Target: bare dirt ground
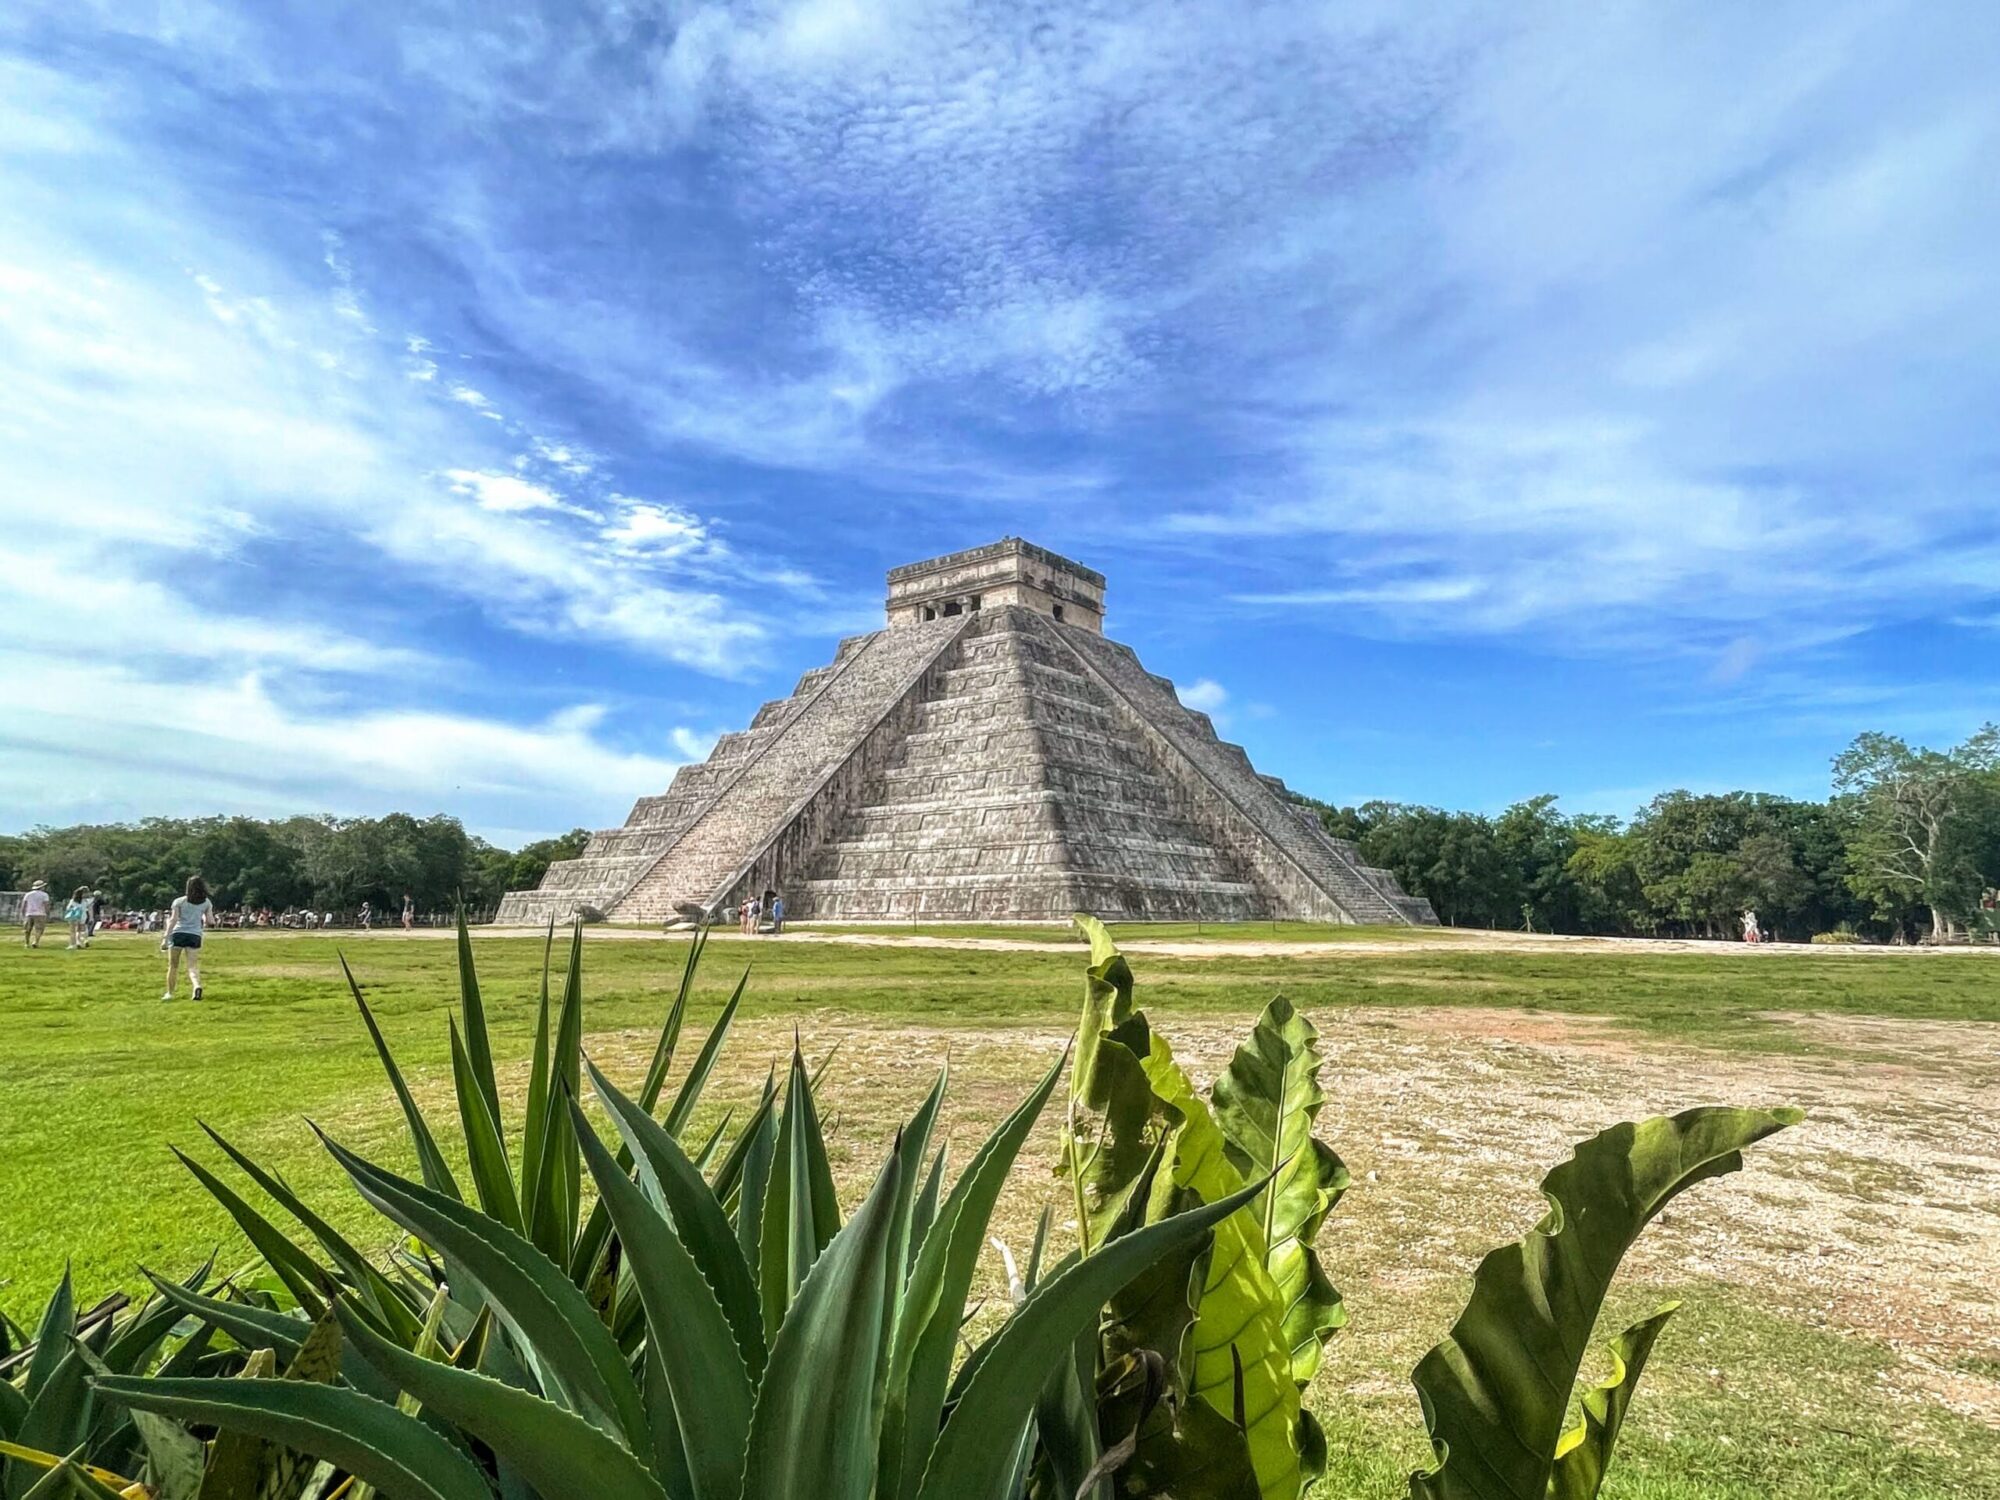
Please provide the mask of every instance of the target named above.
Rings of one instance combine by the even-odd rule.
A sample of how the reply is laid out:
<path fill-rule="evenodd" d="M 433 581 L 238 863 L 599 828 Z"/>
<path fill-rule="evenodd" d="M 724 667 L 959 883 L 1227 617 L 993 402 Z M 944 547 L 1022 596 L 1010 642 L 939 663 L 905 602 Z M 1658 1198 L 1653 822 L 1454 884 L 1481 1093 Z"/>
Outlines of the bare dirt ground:
<path fill-rule="evenodd" d="M 1321 1249 L 1353 1312 L 1340 1376 L 1360 1387 L 1401 1388 L 1409 1365 L 1441 1335 L 1480 1253 L 1530 1228 L 1542 1209 L 1535 1184 L 1578 1141 L 1614 1122 L 1710 1102 L 1803 1106 L 1808 1121 L 1756 1147 L 1743 1173 L 1698 1187 L 1660 1218 L 1628 1259 L 1625 1281 L 1673 1289 L 1703 1282 L 1738 1291 L 1760 1308 L 1817 1328 L 1878 1340 L 1896 1355 L 1885 1394 L 1894 1400 L 1936 1404 L 2000 1429 L 2000 1158 L 2000 1027 L 1801 1015 L 1774 1016 L 1812 1043 L 1807 1054 L 1740 1056 L 1637 1039 L 1610 1022 L 1486 1008 L 1320 1011 L 1327 1099 L 1318 1127 L 1352 1169 L 1356 1187 L 1330 1218 Z M 820 1013 L 804 1038 L 810 1058 L 839 1046 L 828 1080 L 828 1124 L 844 1197 L 859 1191 L 949 1048 L 954 1082 L 945 1124 L 960 1162 L 1064 1048 L 1065 1033 L 1037 1026 L 975 1033 L 874 1025 Z M 1069 1226 L 1054 1177 L 1060 1093 L 1027 1146 L 995 1229 L 1020 1253 L 1044 1202 L 1055 1201 L 1058 1238 Z M 737 1103 L 754 1096 L 768 1060 L 790 1050 L 789 1023 L 744 1022 L 727 1050 L 711 1096 Z M 1175 1050 L 1205 1084 L 1224 1065 L 1252 1016 L 1171 1020 Z M 620 1077 L 642 1071 L 652 1037 L 633 1031 L 593 1037 L 590 1049 Z M 988 1289 L 999 1290 L 998 1257 L 988 1257 Z"/>

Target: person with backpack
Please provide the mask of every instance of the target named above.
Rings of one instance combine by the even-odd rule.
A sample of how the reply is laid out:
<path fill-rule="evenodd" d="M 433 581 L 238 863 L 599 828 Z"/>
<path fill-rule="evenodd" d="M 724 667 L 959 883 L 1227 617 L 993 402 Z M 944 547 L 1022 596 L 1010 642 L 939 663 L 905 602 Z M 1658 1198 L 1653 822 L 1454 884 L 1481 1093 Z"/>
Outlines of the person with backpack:
<path fill-rule="evenodd" d="M 69 950 L 79 950 L 88 947 L 89 931 L 89 905 L 90 893 L 87 887 L 77 887 L 66 907 L 65 916 L 70 928 Z"/>

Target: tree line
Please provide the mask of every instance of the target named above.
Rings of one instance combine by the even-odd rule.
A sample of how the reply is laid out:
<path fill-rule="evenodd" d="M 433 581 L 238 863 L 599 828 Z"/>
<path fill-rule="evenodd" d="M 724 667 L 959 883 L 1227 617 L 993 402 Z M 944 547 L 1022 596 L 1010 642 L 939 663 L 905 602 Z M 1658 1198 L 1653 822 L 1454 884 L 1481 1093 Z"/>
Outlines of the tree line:
<path fill-rule="evenodd" d="M 1562 813 L 1553 794 L 1533 797 L 1494 816 L 1382 801 L 1342 807 L 1314 803 L 1328 832 L 1356 843 L 1368 863 L 1392 870 L 1411 893 L 1427 897 L 1445 924 L 1562 933 L 1734 937 L 1744 911 L 1755 910 L 1764 933 L 1800 942 L 1823 932 L 1904 941 L 1992 929 L 1988 892 L 2000 883 L 2000 727 L 1989 724 L 1957 746 L 1934 751 L 1885 734 L 1863 733 L 1833 762 L 1832 795 L 1822 803 L 1749 792 L 1660 794 L 1628 821 L 1606 815 Z"/>
<path fill-rule="evenodd" d="M 407 891 L 423 913 L 449 911 L 461 897 L 474 913 L 491 909 L 506 891 L 535 886 L 551 861 L 578 854 L 588 835 L 582 828 L 510 852 L 467 832 L 456 817 L 395 813 L 377 818 L 294 817 L 267 821 L 247 817 L 155 818 L 133 823 L 43 827 L 0 839 L 0 889 L 20 889 L 39 878 L 61 896 L 83 885 L 100 892 L 115 910 L 153 910 L 167 905 L 193 873 L 204 877 L 219 908 L 352 912 L 365 901 L 384 911 L 396 908 Z"/>

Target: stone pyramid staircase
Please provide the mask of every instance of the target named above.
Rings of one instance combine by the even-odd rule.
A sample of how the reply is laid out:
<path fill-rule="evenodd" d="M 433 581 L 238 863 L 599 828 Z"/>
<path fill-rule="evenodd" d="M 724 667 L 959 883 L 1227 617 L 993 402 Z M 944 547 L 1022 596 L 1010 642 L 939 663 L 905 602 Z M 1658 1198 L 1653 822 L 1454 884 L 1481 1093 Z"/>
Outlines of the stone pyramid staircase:
<path fill-rule="evenodd" d="M 1408 897 L 1388 873 L 1364 866 L 1353 846 L 1328 837 L 1276 780 L 1258 775 L 1241 748 L 1218 739 L 1207 716 L 1181 705 L 1170 682 L 1145 671 L 1131 651 L 1083 625 L 1016 603 L 982 609 L 901 620 L 890 629 L 844 641 L 831 665 L 806 673 L 791 696 L 764 705 L 747 731 L 722 737 L 705 763 L 682 768 L 665 794 L 640 799 L 624 827 L 594 834 L 580 857 L 552 865 L 538 890 L 507 895 L 496 921 L 538 922 L 579 912 L 647 923 L 725 910 L 767 887 L 783 892 L 792 917 L 852 921 L 1060 920 L 1081 909 L 1115 920 L 1240 920 L 1279 917 L 1344 922 L 1435 922 L 1427 903 Z"/>
<path fill-rule="evenodd" d="M 1032 611 L 1010 608 L 987 613 L 964 639 L 887 762 L 874 772 L 797 879 L 784 886 L 791 912 L 827 921 L 1046 919 L 1082 909 L 1119 920 L 1176 919 L 1193 912 L 1217 921 L 1261 915 L 1267 903 L 1233 856 L 1194 826 L 1172 781 L 1161 773 L 1115 703 L 1058 643 L 1036 629 Z"/>
<path fill-rule="evenodd" d="M 553 863 L 537 890 L 508 893 L 496 913 L 496 923 L 563 921 L 575 913 L 631 920 L 665 920 L 682 904 L 713 905 L 717 890 L 823 769 L 869 730 L 968 621 L 960 619 L 906 631 L 882 632 L 843 640 L 832 664 L 804 673 L 790 697 L 764 704 L 748 730 L 721 737 L 704 764 L 683 766 L 663 795 L 639 798 L 624 827 L 596 832 L 577 859 Z"/>

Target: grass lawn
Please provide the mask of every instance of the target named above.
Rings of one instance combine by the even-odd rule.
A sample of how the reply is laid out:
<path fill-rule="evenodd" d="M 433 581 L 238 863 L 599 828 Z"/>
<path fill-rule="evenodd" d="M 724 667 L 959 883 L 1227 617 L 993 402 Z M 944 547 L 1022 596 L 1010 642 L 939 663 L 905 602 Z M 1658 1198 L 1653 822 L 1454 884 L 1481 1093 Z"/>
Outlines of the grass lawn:
<path fill-rule="evenodd" d="M 1614 1312 L 1641 1313 L 1669 1295 L 1688 1299 L 1649 1373 L 1607 1494 L 1632 1500 L 1708 1497 L 2000 1497 L 2000 1347 L 1946 1327 L 1907 1347 L 1894 1319 L 1839 1277 L 1885 1256 L 1884 1287 L 1917 1287 L 1992 1248 L 2000 1163 L 1968 1130 L 1989 1077 L 1966 1061 L 2000 1031 L 2000 966 L 1978 957 L 1467 950 L 1137 957 L 1142 1003 L 1210 1071 L 1265 1000 L 1280 988 L 1323 1024 L 1331 1078 L 1322 1129 L 1366 1181 L 1336 1213 L 1324 1252 L 1355 1313 L 1313 1394 L 1336 1455 L 1326 1495 L 1392 1496 L 1423 1449 L 1407 1368 L 1449 1326 L 1479 1252 L 1533 1223 L 1533 1182 L 1577 1136 L 1620 1116 L 1716 1097 L 1805 1102 L 1816 1118 L 1743 1177 L 1704 1187 L 1650 1234 Z M 425 938 L 220 933 L 210 942 L 205 1004 L 157 1000 L 165 962 L 152 940 L 109 934 L 83 954 L 0 943 L 6 1070 L 0 1077 L 0 1308 L 29 1317 L 71 1256 L 83 1300 L 132 1283 L 135 1264 L 183 1272 L 220 1242 L 228 1266 L 249 1259 L 224 1217 L 166 1150 L 170 1141 L 215 1162 L 201 1119 L 277 1169 L 342 1227 L 381 1242 L 380 1231 L 299 1122 L 308 1115 L 366 1153 L 408 1169 L 399 1116 L 340 979 L 335 953 L 345 952 L 441 1136 L 453 1140 L 444 1016 L 456 997 L 454 946 Z M 865 1176 L 947 1045 L 955 1057 L 955 1141 L 968 1144 L 1060 1046 L 1080 992 L 1081 951 L 1031 952 L 719 939 L 711 943 L 690 1028 L 706 1027 L 746 963 L 754 964 L 742 1022 L 711 1091 L 710 1119 L 750 1094 L 797 1024 L 810 1054 L 840 1044 L 829 1080 L 836 1164 L 848 1192 Z M 616 1078 L 634 1078 L 680 976 L 684 945 L 608 933 L 585 953 L 588 1044 Z M 502 1075 L 523 1078 L 542 952 L 539 940 L 474 939 Z M 1870 1131 L 1925 1128 L 1935 1115 L 1966 1182 L 1915 1183 L 1896 1150 L 1868 1145 Z M 1051 1120 L 1029 1146 L 1002 1232 L 1024 1238 L 1054 1158 Z M 1923 1219 L 1941 1197 L 1964 1198 L 1966 1217 Z M 950 935 L 1041 936 L 1037 930 L 994 926 Z M 1744 1255 L 1717 1259 L 1717 1225 Z M 1927 1233 L 1926 1259 L 1892 1260 Z M 1195 938 L 1146 927 L 1125 936 Z"/>

